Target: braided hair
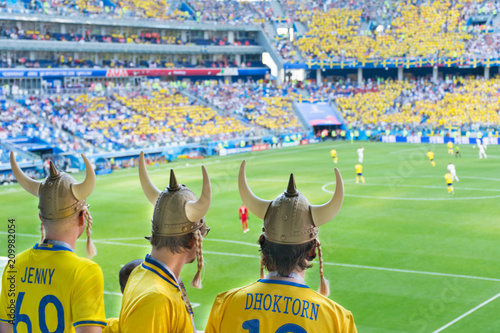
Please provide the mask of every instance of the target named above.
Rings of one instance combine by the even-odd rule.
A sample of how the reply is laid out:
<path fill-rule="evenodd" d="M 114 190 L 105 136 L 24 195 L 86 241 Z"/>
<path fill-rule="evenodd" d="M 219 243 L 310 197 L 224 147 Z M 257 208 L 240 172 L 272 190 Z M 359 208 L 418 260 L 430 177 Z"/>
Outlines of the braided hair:
<path fill-rule="evenodd" d="M 87 225 L 86 230 L 87 240 L 86 247 L 87 257 L 90 259 L 94 257 L 97 253 L 97 250 L 91 238 L 91 230 L 93 221 L 87 206 L 85 206 L 82 211 L 86 221 L 87 221 Z"/>
<path fill-rule="evenodd" d="M 318 239 L 317 242 L 318 256 L 319 264 L 320 280 L 320 284 L 319 293 L 327 297 L 329 296 L 330 292 L 329 283 L 324 276 L 323 263 L 322 251 L 321 246 L 321 244 Z"/>
<path fill-rule="evenodd" d="M 198 269 L 196 274 L 193 279 L 191 286 L 199 289 L 202 287 L 201 280 L 201 272 L 204 266 L 203 257 L 202 247 L 203 237 L 200 230 L 199 229 L 195 231 L 194 230 L 193 235 L 196 241 L 196 248 L 197 246 L 196 252 Z"/>

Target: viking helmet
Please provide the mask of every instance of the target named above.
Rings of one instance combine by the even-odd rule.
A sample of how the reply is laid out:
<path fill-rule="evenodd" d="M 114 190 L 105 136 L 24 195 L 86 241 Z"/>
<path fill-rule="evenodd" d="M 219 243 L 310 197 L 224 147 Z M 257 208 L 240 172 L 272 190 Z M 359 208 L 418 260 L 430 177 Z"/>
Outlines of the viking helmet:
<path fill-rule="evenodd" d="M 39 207 L 42 218 L 48 221 L 59 221 L 70 217 L 78 213 L 85 207 L 86 199 L 94 190 L 96 179 L 94 171 L 89 161 L 86 156 L 82 155 L 84 161 L 86 166 L 86 178 L 82 183 L 78 183 L 73 177 L 68 174 L 63 172 L 58 172 L 51 160 L 49 169 L 50 175 L 43 181 L 36 181 L 27 176 L 19 167 L 15 159 L 13 152 L 11 152 L 10 159 L 12 170 L 18 182 L 26 191 L 39 198 Z"/>
<path fill-rule="evenodd" d="M 173 170 L 171 170 L 169 186 L 162 192 L 153 184 L 147 172 L 144 155 L 141 151 L 139 163 L 139 175 L 142 188 L 146 196 L 154 206 L 154 211 L 152 221 L 152 234 L 160 236 L 179 236 L 192 233 L 196 240 L 198 269 L 193 280 L 191 285 L 196 288 L 201 288 L 201 272 L 203 265 L 202 245 L 203 237 L 200 230 L 205 224 L 204 217 L 208 211 L 211 201 L 211 183 L 206 168 L 202 165 L 203 183 L 202 192 L 199 199 L 184 185 L 179 185 L 177 181 Z"/>
<path fill-rule="evenodd" d="M 336 189 L 334 194 L 328 202 L 322 205 L 311 205 L 307 199 L 301 193 L 297 191 L 293 175 L 291 173 L 287 189 L 275 199 L 271 201 L 261 199 L 254 195 L 250 189 L 246 180 L 246 175 L 245 171 L 246 161 L 243 161 L 240 168 L 238 180 L 239 191 L 243 202 L 251 212 L 264 221 L 263 234 L 266 239 L 274 243 L 286 245 L 299 245 L 317 239 L 318 235 L 318 227 L 330 221 L 337 215 L 341 208 L 343 201 L 344 194 L 343 181 L 339 170 L 335 167 L 336 181 Z M 324 278 L 321 244 L 317 241 L 319 269 L 321 279 L 319 291 L 322 295 L 329 296 L 329 282 Z M 261 278 L 264 278 L 264 268 L 261 260 Z"/>
<path fill-rule="evenodd" d="M 149 201 L 155 206 L 152 221 L 152 233 L 161 236 L 178 236 L 190 233 L 200 229 L 204 223 L 204 217 L 210 207 L 211 199 L 211 185 L 206 168 L 202 165 L 203 183 L 203 187 L 200 199 L 197 198 L 193 192 L 184 185 L 178 185 L 173 169 L 171 169 L 169 186 L 162 192 L 153 184 L 147 172 L 144 155 L 141 151 L 139 163 L 139 173 L 141 185 L 144 192 Z"/>
<path fill-rule="evenodd" d="M 251 212 L 264 221 L 263 234 L 269 241 L 280 244 L 286 244 L 290 245 L 306 243 L 318 237 L 318 227 L 330 221 L 337 215 L 341 208 L 343 201 L 344 194 L 343 181 L 339 170 L 335 167 L 336 181 L 336 189 L 334 194 L 328 202 L 322 205 L 311 205 L 305 196 L 297 191 L 293 174 L 290 175 L 288 187 L 283 193 L 273 200 L 264 200 L 259 198 L 253 194 L 249 187 L 246 179 L 245 168 L 246 162 L 243 161 L 240 168 L 238 182 L 240 195 L 244 203 Z"/>

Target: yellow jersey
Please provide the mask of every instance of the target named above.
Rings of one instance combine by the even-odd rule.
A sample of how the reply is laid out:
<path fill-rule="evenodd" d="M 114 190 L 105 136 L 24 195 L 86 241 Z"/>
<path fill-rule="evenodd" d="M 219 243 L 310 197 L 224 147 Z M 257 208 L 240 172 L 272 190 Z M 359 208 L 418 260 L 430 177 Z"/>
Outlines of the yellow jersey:
<path fill-rule="evenodd" d="M 444 177 L 446 180 L 447 184 L 452 184 L 453 182 L 453 175 L 452 177 L 451 173 L 446 173 Z"/>
<path fill-rule="evenodd" d="M 78 257 L 67 243 L 47 240 L 15 256 L 14 263 L 9 262 L 4 271 L 2 281 L 0 321 L 13 323 L 15 332 L 75 332 L 75 327 L 87 325 L 105 327 L 106 323 L 103 294 L 104 284 L 102 271 L 98 265 L 89 259 Z"/>
<path fill-rule="evenodd" d="M 336 156 L 336 150 L 334 149 L 333 148 L 330 152 L 331 156 L 334 157 Z"/>
<path fill-rule="evenodd" d="M 130 275 L 124 291 L 121 310 L 119 318 L 119 331 L 122 333 L 156 333 L 160 332 L 185 333 L 194 333 L 194 327 L 192 319 L 192 309 L 184 301 L 182 288 L 175 277 L 165 265 L 148 255 L 143 263 L 135 268 Z"/>
<path fill-rule="evenodd" d="M 102 333 L 119 333 L 119 318 L 109 318 L 106 320 L 107 324 L 106 326 L 103 330 Z"/>
<path fill-rule="evenodd" d="M 449 149 L 452 149 L 453 147 L 453 142 L 449 141 L 447 145 Z"/>
<path fill-rule="evenodd" d="M 434 159 L 434 153 L 431 151 L 430 150 L 427 154 L 427 155 L 430 160 Z"/>
<path fill-rule="evenodd" d="M 232 290 L 219 294 L 215 300 L 206 326 L 205 333 L 261 333 L 292 332 L 303 333 L 307 332 L 324 333 L 331 333 L 338 332 L 353 333 L 357 332 L 353 317 L 351 313 L 338 304 L 304 285 L 286 281 L 262 279 L 248 286 Z"/>
<path fill-rule="evenodd" d="M 357 164 L 356 166 L 355 164 L 356 173 L 360 174 L 361 173 L 362 173 L 363 168 L 361 164 Z"/>

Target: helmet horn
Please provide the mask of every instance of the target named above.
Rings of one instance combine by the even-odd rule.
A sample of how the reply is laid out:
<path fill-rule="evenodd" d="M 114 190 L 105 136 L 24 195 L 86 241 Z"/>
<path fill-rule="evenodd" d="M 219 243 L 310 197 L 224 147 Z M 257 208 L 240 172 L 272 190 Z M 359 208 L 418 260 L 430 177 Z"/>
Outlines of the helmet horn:
<path fill-rule="evenodd" d="M 80 183 L 71 185 L 71 189 L 76 199 L 80 201 L 86 199 L 93 191 L 95 187 L 96 179 L 95 173 L 90 162 L 86 156 L 82 154 L 82 157 L 84 161 L 86 170 L 86 177 L 84 181 Z"/>
<path fill-rule="evenodd" d="M 311 205 L 311 213 L 313 221 L 316 226 L 320 226 L 330 221 L 337 215 L 341 208 L 343 201 L 344 195 L 344 191 L 343 180 L 338 168 L 335 168 L 336 180 L 336 188 L 334 194 L 330 200 L 330 201 L 325 204 L 321 205 Z"/>
<path fill-rule="evenodd" d="M 140 153 L 139 168 L 139 176 L 142 188 L 146 196 L 150 202 L 151 202 L 154 206 L 161 192 L 152 182 L 148 174 L 144 158 L 144 153 L 142 152 Z"/>
<path fill-rule="evenodd" d="M 18 183 L 28 192 L 33 195 L 37 197 L 39 196 L 39 190 L 41 182 L 33 180 L 24 173 L 18 165 L 15 159 L 13 152 L 11 150 L 10 159 L 11 165 L 13 173 Z"/>
<path fill-rule="evenodd" d="M 270 200 L 263 200 L 254 195 L 254 194 L 250 189 L 247 182 L 246 177 L 246 173 L 245 169 L 246 165 L 246 161 L 243 161 L 240 167 L 238 181 L 239 192 L 243 202 L 248 209 L 259 218 L 263 220 L 269 206 L 272 201 Z"/>
<path fill-rule="evenodd" d="M 188 220 L 194 222 L 199 220 L 205 216 L 209 209 L 211 201 L 211 185 L 209 177 L 205 166 L 202 166 L 203 181 L 203 185 L 202 192 L 199 199 L 196 201 L 187 201 L 185 208 L 185 212 Z"/>

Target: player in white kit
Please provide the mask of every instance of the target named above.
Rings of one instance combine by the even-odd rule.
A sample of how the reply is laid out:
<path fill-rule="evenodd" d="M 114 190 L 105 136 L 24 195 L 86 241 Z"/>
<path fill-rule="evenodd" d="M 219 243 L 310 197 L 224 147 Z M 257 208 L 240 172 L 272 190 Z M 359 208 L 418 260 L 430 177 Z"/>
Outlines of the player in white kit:
<path fill-rule="evenodd" d="M 362 146 L 357 150 L 359 163 L 362 163 L 363 161 L 363 157 L 364 157 L 363 155 L 364 147 Z"/>
<path fill-rule="evenodd" d="M 485 152 L 484 146 L 482 145 L 480 140 L 477 140 L 477 145 L 479 149 L 479 158 L 482 159 L 484 157 L 486 160 L 487 156 Z"/>
<path fill-rule="evenodd" d="M 459 182 L 459 179 L 456 174 L 456 169 L 454 165 L 450 162 L 447 167 L 447 169 L 451 174 L 456 181 Z"/>

